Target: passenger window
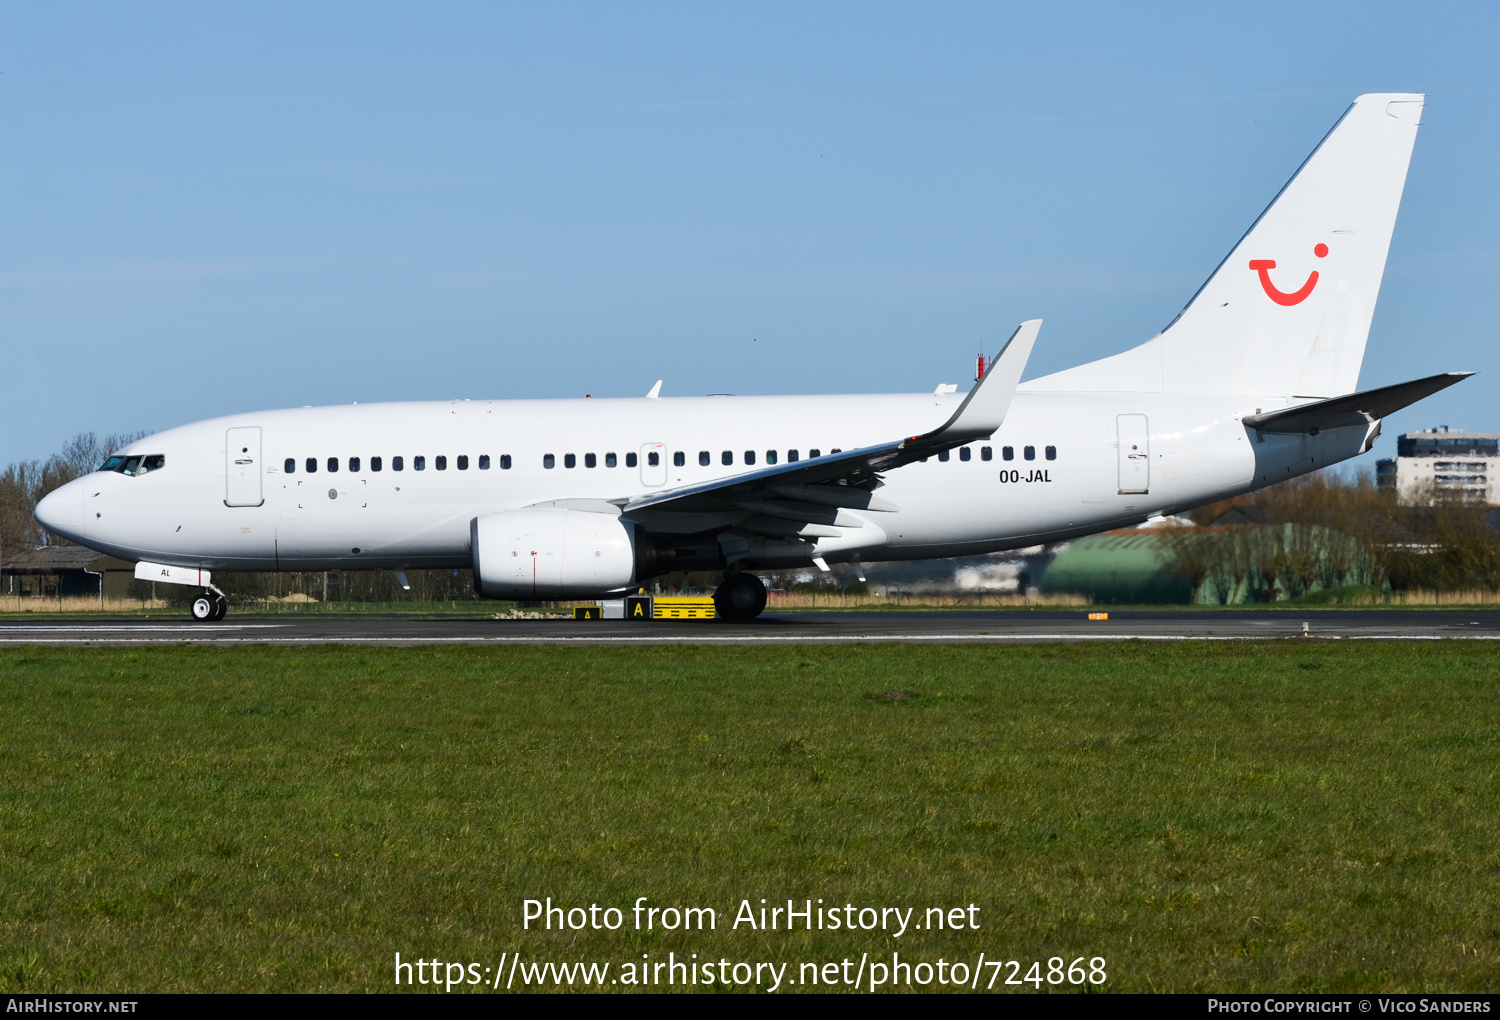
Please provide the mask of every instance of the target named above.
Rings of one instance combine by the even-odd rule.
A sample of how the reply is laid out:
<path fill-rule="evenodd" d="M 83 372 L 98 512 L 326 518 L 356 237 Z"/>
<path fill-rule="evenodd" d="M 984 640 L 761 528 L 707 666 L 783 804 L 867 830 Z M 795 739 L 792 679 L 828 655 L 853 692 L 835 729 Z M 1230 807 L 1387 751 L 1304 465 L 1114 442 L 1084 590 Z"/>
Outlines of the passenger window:
<path fill-rule="evenodd" d="M 809 451 L 809 458 L 817 458 L 821 456 L 821 452 L 819 448 L 811 448 Z"/>
<path fill-rule="evenodd" d="M 788 464 L 789 463 L 799 462 L 799 451 L 795 449 L 788 450 L 787 459 Z"/>
<path fill-rule="evenodd" d="M 317 459 L 311 457 L 306 458 L 305 465 L 306 472 L 310 474 L 317 472 Z"/>
<path fill-rule="evenodd" d="M 139 471 L 138 473 L 146 473 L 151 471 L 160 470 L 164 465 L 164 455 L 148 455 L 142 459 Z"/>
<path fill-rule="evenodd" d="M 968 446 L 960 449 L 959 453 L 960 461 L 967 462 L 971 460 L 972 456 L 972 452 Z"/>
<path fill-rule="evenodd" d="M 564 460 L 564 466 L 568 469 L 572 469 L 576 467 L 577 461 L 575 454 L 570 453 L 565 455 Z"/>
<path fill-rule="evenodd" d="M 685 465 L 685 453 L 682 451 L 675 451 L 673 457 L 673 462 L 674 466 L 681 467 Z"/>
<path fill-rule="evenodd" d="M 336 457 L 329 457 L 326 462 L 327 470 L 331 473 L 336 473 L 339 469 L 339 459 Z"/>
<path fill-rule="evenodd" d="M 1012 461 L 1014 458 L 1014 449 L 1010 446 L 1004 446 L 1002 449 L 1002 460 L 1007 461 Z"/>
<path fill-rule="evenodd" d="M 632 468 L 636 467 L 638 463 L 638 459 L 637 454 L 633 452 L 629 452 L 626 456 L 626 466 Z"/>
<path fill-rule="evenodd" d="M 445 455 L 439 455 L 435 457 L 435 470 L 446 470 L 447 466 L 447 459 Z M 418 469 L 420 469 L 420 465 L 419 463 Z"/>
<path fill-rule="evenodd" d="M 458 470 L 467 470 L 469 467 L 469 459 L 467 455 L 461 455 L 456 458 L 456 466 Z"/>
<path fill-rule="evenodd" d="M 939 452 L 938 459 L 941 462 L 948 462 L 950 459 L 950 451 L 944 450 Z"/>
<path fill-rule="evenodd" d="M 744 464 L 753 466 L 756 462 L 756 453 L 752 450 L 747 450 L 744 454 Z"/>
<path fill-rule="evenodd" d="M 543 465 L 545 469 L 555 469 L 555 456 L 550 453 L 544 455 L 543 460 Z"/>
<path fill-rule="evenodd" d="M 415 471 L 421 471 L 425 470 L 426 464 L 426 459 L 424 455 L 418 455 L 413 457 L 413 467 Z"/>
<path fill-rule="evenodd" d="M 594 456 L 592 453 L 585 453 L 583 456 L 583 467 L 599 467 L 599 458 Z"/>
<path fill-rule="evenodd" d="M 709 451 L 704 450 L 699 452 L 698 461 L 700 466 L 710 466 L 712 459 Z"/>
<path fill-rule="evenodd" d="M 726 466 L 731 466 L 734 462 L 734 457 L 732 451 L 726 450 L 721 453 L 721 463 Z"/>
<path fill-rule="evenodd" d="M 1045 447 L 1044 453 L 1047 460 L 1052 461 L 1056 461 L 1057 452 L 1056 447 L 1050 445 Z"/>
<path fill-rule="evenodd" d="M 500 459 L 500 466 L 502 470 L 509 470 L 512 465 L 511 455 L 502 455 Z"/>
<path fill-rule="evenodd" d="M 287 474 L 293 474 L 295 471 L 295 458 L 287 458 L 284 462 L 283 470 Z M 108 466 L 106 463 L 106 469 Z"/>
<path fill-rule="evenodd" d="M 659 452 L 653 451 L 648 454 L 648 466 L 660 466 L 660 459 Z"/>
<path fill-rule="evenodd" d="M 404 458 L 399 455 L 392 457 L 392 469 L 396 472 L 401 472 L 404 468 Z"/>
<path fill-rule="evenodd" d="M 1029 445 L 1024 447 L 1023 452 L 1024 460 L 1031 461 L 1035 459 L 1035 447 Z"/>
<path fill-rule="evenodd" d="M 615 468 L 618 464 L 616 452 L 608 452 L 605 456 L 605 466 L 608 468 Z"/>
<path fill-rule="evenodd" d="M 358 457 L 349 457 L 348 468 L 350 472 L 358 472 L 360 469 L 361 459 Z"/>
<path fill-rule="evenodd" d="M 489 470 L 491 467 L 491 456 L 487 455 L 480 455 L 477 466 L 479 470 Z"/>
<path fill-rule="evenodd" d="M 766 453 L 766 465 L 775 465 L 778 461 L 778 455 L 776 450 L 768 450 Z"/>
<path fill-rule="evenodd" d="M 992 448 L 988 446 L 981 447 L 981 460 L 987 462 L 993 460 L 993 452 Z"/>
<path fill-rule="evenodd" d="M 843 452 L 841 448 L 833 448 L 829 451 L 831 455 L 835 455 Z"/>
<path fill-rule="evenodd" d="M 381 471 L 383 464 L 382 457 L 378 456 L 372 456 L 370 460 L 370 470 L 377 473 Z"/>

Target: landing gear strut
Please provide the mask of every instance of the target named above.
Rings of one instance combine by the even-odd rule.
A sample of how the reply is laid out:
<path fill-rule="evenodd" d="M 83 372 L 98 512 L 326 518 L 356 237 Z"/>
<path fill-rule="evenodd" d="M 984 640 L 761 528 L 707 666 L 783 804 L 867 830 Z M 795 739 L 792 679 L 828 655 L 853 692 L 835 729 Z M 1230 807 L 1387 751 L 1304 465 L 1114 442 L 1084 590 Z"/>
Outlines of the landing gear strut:
<path fill-rule="evenodd" d="M 222 593 L 212 590 L 208 590 L 196 597 L 191 606 L 191 613 L 194 620 L 200 622 L 215 622 L 224 618 L 227 613 L 227 600 Z"/>
<path fill-rule="evenodd" d="M 726 577 L 713 596 L 717 612 L 722 618 L 735 622 L 748 622 L 758 617 L 765 608 L 767 597 L 765 586 L 755 574 L 739 572 Z"/>

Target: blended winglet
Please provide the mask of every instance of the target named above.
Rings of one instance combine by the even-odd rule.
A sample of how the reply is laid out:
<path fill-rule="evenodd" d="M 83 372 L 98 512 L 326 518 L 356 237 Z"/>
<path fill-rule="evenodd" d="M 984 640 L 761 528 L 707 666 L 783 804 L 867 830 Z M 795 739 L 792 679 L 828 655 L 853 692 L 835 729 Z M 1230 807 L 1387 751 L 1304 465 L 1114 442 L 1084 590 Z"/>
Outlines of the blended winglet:
<path fill-rule="evenodd" d="M 941 428 L 915 439 L 919 441 L 943 438 L 960 443 L 990 436 L 1002 426 L 1044 320 L 1031 319 L 1019 325 L 993 360 L 990 367 L 976 383 L 952 417 Z"/>

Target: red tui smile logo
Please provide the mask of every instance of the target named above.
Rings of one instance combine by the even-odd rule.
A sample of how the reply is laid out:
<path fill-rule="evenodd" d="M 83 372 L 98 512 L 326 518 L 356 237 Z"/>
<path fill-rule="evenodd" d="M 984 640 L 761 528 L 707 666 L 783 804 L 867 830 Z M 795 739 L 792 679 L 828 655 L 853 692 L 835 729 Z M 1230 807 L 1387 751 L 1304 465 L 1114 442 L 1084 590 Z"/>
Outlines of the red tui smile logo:
<path fill-rule="evenodd" d="M 1292 306 L 1300 303 L 1310 295 L 1315 287 L 1320 275 L 1316 270 L 1312 271 L 1305 283 L 1298 290 L 1289 293 L 1280 291 L 1271 281 L 1269 271 L 1277 266 L 1275 260 L 1258 259 L 1249 261 L 1248 267 L 1257 272 L 1263 289 L 1269 298 L 1278 304 L 1285 306 Z M 1314 247 L 1314 254 L 1319 258 L 1327 257 L 1329 250 L 1326 244 L 1320 243 Z"/>

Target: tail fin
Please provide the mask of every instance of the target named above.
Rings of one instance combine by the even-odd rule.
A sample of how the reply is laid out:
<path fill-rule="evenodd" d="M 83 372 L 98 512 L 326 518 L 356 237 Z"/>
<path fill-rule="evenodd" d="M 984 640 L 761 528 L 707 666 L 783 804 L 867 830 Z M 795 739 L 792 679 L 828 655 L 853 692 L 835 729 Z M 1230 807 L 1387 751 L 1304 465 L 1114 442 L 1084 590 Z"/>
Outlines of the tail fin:
<path fill-rule="evenodd" d="M 1422 94 L 1370 94 L 1359 97 L 1172 323 L 1157 337 L 1132 351 L 1033 382 L 1033 388 L 1141 390 L 1325 397 L 1354 392 L 1424 100 Z"/>

